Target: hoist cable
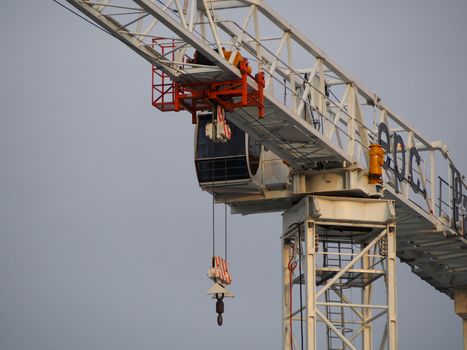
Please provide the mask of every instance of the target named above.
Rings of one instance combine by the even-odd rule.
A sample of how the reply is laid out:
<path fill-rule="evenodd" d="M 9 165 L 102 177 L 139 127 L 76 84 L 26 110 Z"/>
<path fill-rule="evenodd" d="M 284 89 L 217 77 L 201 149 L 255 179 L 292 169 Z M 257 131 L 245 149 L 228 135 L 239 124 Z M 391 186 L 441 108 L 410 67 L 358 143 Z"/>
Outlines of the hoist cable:
<path fill-rule="evenodd" d="M 215 202 L 214 195 L 212 195 L 212 257 L 215 257 Z"/>
<path fill-rule="evenodd" d="M 112 36 L 114 36 L 112 33 L 105 29 L 101 27 L 95 23 L 83 16 L 74 10 L 56 0 L 51 0 L 60 6 L 64 8 L 75 15 L 89 23 L 100 30 Z"/>
<path fill-rule="evenodd" d="M 227 142 L 225 142 L 224 145 L 224 198 L 224 251 L 224 257 L 226 262 L 228 257 L 227 254 L 227 248 L 228 244 L 227 240 L 228 234 L 227 228 L 228 230 L 227 223 Z M 225 123 L 227 123 L 227 121 L 225 118 Z"/>
<path fill-rule="evenodd" d="M 297 265 L 296 261 L 294 261 L 295 255 L 295 243 L 293 243 L 291 249 L 292 251 L 290 257 L 287 268 L 288 268 L 289 272 L 289 336 L 290 346 L 292 350 L 293 348 L 293 316 L 292 318 L 293 310 L 293 283 L 294 279 L 293 276 L 293 272 L 295 269 Z"/>
<path fill-rule="evenodd" d="M 224 206 L 224 217 L 225 225 L 224 229 L 225 251 L 225 259 L 227 262 L 227 255 L 228 239 L 227 222 L 227 205 L 225 201 Z"/>
<path fill-rule="evenodd" d="M 215 247 L 215 201 L 214 192 L 213 190 L 212 197 L 212 248 L 213 266 L 214 268 Z M 215 151 L 214 146 L 214 142 L 212 139 L 210 143 L 211 153 L 212 158 L 211 161 L 211 173 L 212 189 L 214 189 L 214 175 L 215 177 L 214 169 L 214 165 L 215 165 L 213 156 Z M 215 131 L 214 130 L 214 112 L 211 117 L 211 128 L 212 128 L 211 132 Z"/>
<path fill-rule="evenodd" d="M 123 44 L 127 46 L 133 50 L 135 48 L 123 40 L 111 31 L 104 28 L 92 21 L 82 15 L 73 9 L 63 4 L 57 0 L 50 0 L 52 1 L 70 12 L 80 18 L 102 31 L 122 42 Z M 158 69 L 162 66 L 169 67 L 179 73 L 183 73 L 185 70 L 161 61 L 161 60 L 148 54 L 143 51 L 138 51 L 138 53 L 151 63 Z M 149 46 L 147 44 L 136 36 L 133 35 L 132 37 L 140 42 L 144 46 Z M 159 64 L 158 66 L 153 63 L 155 59 Z M 122 29 L 124 29 L 119 22 L 118 24 Z M 106 15 L 100 12 L 102 16 L 106 17 Z M 173 11 L 177 11 L 176 10 L 169 8 Z"/>

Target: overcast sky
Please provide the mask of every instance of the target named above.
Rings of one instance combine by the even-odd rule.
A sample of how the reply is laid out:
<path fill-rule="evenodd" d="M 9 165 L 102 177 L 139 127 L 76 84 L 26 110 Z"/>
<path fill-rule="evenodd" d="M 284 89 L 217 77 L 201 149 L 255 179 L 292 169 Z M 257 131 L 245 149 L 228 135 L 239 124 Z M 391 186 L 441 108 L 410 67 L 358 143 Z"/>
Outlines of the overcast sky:
<path fill-rule="evenodd" d="M 232 288 L 238 297 L 226 302 L 225 326 L 216 326 L 213 302 L 204 295 L 211 283 L 206 277 L 211 251 L 211 198 L 197 186 L 193 162 L 193 128 L 188 114 L 160 113 L 150 105 L 150 64 L 114 39 L 49 1 L 3 1 L 0 10 L 0 350 L 33 350 L 208 349 L 281 349 L 280 260 L 280 215 L 230 216 L 230 260 L 235 282 Z M 352 0 L 274 1 L 270 4 L 307 35 L 347 71 L 381 96 L 384 102 L 430 138 L 446 140 L 459 167 L 465 173 L 467 166 L 465 147 L 467 88 L 467 1 L 400 0 L 390 1 Z M 400 349 L 448 350 L 461 348 L 461 321 L 454 313 L 451 301 L 399 264 L 398 277 L 399 333 Z"/>

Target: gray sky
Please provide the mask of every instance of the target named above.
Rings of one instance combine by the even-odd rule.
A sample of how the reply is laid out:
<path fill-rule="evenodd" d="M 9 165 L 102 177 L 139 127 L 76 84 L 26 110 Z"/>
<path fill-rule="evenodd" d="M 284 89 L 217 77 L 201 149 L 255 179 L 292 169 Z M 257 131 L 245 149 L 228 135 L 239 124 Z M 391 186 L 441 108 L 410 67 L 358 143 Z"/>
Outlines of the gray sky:
<path fill-rule="evenodd" d="M 199 190 L 194 170 L 192 128 L 189 114 L 160 113 L 150 105 L 150 65 L 119 42 L 48 1 L 14 1 L 1 3 L 0 25 L 0 350 L 87 350 L 215 348 L 220 349 L 280 348 L 280 215 L 230 216 L 230 256 L 236 300 L 226 302 L 225 326 L 215 325 L 214 303 L 204 295 L 211 284 L 206 277 L 211 251 L 211 197 Z M 439 1 L 391 1 L 349 0 L 274 1 L 270 4 L 307 35 L 345 69 L 382 97 L 384 102 L 430 138 L 446 140 L 459 167 L 465 173 L 467 166 L 465 151 L 467 80 L 467 2 L 463 0 Z M 461 321 L 453 312 L 452 302 L 400 265 L 398 272 L 399 336 L 401 349 L 461 349 Z"/>

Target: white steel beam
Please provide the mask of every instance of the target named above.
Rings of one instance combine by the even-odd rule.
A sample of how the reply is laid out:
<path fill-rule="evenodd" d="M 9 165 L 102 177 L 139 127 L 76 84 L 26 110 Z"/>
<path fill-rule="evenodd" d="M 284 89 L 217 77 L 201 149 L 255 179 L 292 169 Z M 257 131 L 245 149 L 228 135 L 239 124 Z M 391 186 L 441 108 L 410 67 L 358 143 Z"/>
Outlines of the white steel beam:
<path fill-rule="evenodd" d="M 392 225 L 387 227 L 387 271 L 388 269 L 387 278 L 387 287 L 388 291 L 387 295 L 389 308 L 388 311 L 388 334 L 389 346 L 388 350 L 397 350 L 398 346 L 397 329 L 397 302 L 396 267 L 396 227 Z"/>
<path fill-rule="evenodd" d="M 289 321 L 293 314 L 290 314 L 290 271 L 288 266 L 291 256 L 290 252 L 291 248 L 291 244 L 287 243 L 287 241 L 283 237 L 282 242 L 282 307 L 282 338 L 283 344 L 282 348 L 285 350 L 291 350 L 290 337 L 290 332 Z"/>
<path fill-rule="evenodd" d="M 306 282 L 306 307 L 307 329 L 307 350 L 316 350 L 316 318 L 317 314 L 316 301 L 316 274 L 315 270 L 316 266 L 315 255 L 315 241 L 316 235 L 314 222 L 306 220 L 305 223 L 305 247 L 306 256 L 305 260 Z"/>
<path fill-rule="evenodd" d="M 373 237 L 362 238 L 358 252 L 335 251 L 327 244 L 348 244 L 350 238 L 345 234 L 332 236 L 332 241 L 327 241 L 327 225 L 329 216 L 333 214 L 332 227 L 338 232 L 342 232 L 337 226 L 343 228 L 345 232 L 351 232 L 355 221 L 349 219 L 349 213 L 345 213 L 348 201 L 356 202 L 347 198 L 337 198 L 321 196 L 309 196 L 283 214 L 283 273 L 286 272 L 285 247 L 290 248 L 286 251 L 291 253 L 290 247 L 302 239 L 299 232 L 305 232 L 305 279 L 300 275 L 294 278 L 297 284 L 305 283 L 306 295 L 306 305 L 291 314 L 288 310 L 292 305 L 283 310 L 284 315 L 283 322 L 290 322 L 290 316 L 296 321 L 307 321 L 307 335 L 304 347 L 308 350 L 322 349 L 316 338 L 322 335 L 316 327 L 318 322 L 324 323 L 332 336 L 328 345 L 335 349 L 354 349 L 370 350 L 376 341 L 372 326 L 376 321 L 382 322 L 385 315 L 389 336 L 383 336 L 382 342 L 390 350 L 397 350 L 397 313 L 395 309 L 396 298 L 395 267 L 395 233 L 394 218 L 386 207 L 389 203 L 384 200 L 376 200 L 362 199 L 368 210 L 361 211 L 357 209 L 361 216 L 361 224 L 375 223 Z M 354 273 L 358 275 L 371 274 L 377 271 L 380 276 L 385 276 L 388 297 L 387 304 L 375 304 L 372 300 L 372 292 L 373 279 L 363 284 L 352 284 L 351 271 L 359 271 Z M 348 258 L 351 262 L 341 264 L 339 268 L 326 266 L 324 260 L 316 259 L 317 255 L 332 257 L 334 253 L 341 259 Z M 290 291 L 290 278 L 283 278 L 283 291 Z M 328 269 L 333 275 L 322 285 L 320 281 Z M 287 256 L 289 264 L 301 258 L 296 253 Z M 338 296 L 338 300 L 331 298 L 327 293 L 324 302 L 323 297 L 327 290 L 331 290 Z M 294 317 L 302 310 L 307 310 L 306 318 Z M 361 289 L 363 294 L 350 292 L 356 288 Z M 362 268 L 352 269 L 350 267 L 360 263 Z M 342 345 L 337 345 L 336 339 L 340 341 Z M 284 346 L 291 342 L 284 340 Z M 357 320 L 353 320 L 353 315 L 357 315 Z M 364 216 L 365 212 L 372 214 Z M 287 240 L 288 247 L 284 244 Z M 320 247 L 325 251 L 319 251 Z M 359 347 L 360 341 L 363 347 Z"/>

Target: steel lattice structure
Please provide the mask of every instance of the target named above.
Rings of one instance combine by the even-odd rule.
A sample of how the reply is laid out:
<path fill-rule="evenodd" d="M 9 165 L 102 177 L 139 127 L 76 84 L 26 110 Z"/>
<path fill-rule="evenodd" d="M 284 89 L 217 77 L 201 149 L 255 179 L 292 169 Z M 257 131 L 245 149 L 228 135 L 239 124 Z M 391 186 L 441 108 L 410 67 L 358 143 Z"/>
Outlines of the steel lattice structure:
<path fill-rule="evenodd" d="M 238 212 L 261 212 L 262 200 L 275 198 L 283 210 L 290 207 L 289 197 L 303 195 L 310 191 L 300 185 L 301 178 L 321 164 L 331 166 L 337 164 L 350 171 L 369 168 L 368 150 L 371 143 L 380 143 L 387 153 L 384 178 L 385 199 L 394 200 L 397 219 L 397 256 L 412 267 L 412 271 L 440 291 L 452 297 L 467 284 L 467 253 L 465 249 L 464 226 L 466 222 L 467 186 L 464 177 L 456 167 L 444 143 L 430 141 L 384 104 L 376 94 L 348 74 L 312 42 L 270 8 L 264 1 L 236 0 L 104 0 L 100 1 L 66 0 L 113 36 L 118 39 L 175 81 L 182 83 L 200 83 L 208 81 L 222 81 L 241 78 L 240 72 L 232 63 L 237 51 L 247 58 L 256 71 L 263 71 L 265 75 L 265 118 L 259 118 L 254 107 L 240 107 L 226 117 L 252 136 L 289 164 L 293 170 L 291 190 L 271 190 L 262 197 L 239 194 L 237 198 L 230 199 L 231 204 L 249 202 L 249 206 L 239 207 Z M 204 66 L 188 62 L 184 57 L 193 55 L 196 50 L 215 64 Z M 158 38 L 170 39 L 174 45 L 172 50 L 162 53 L 153 46 Z M 233 52 L 228 61 L 221 53 L 223 47 Z M 251 89 L 258 89 L 256 82 L 249 77 L 248 82 Z"/>

